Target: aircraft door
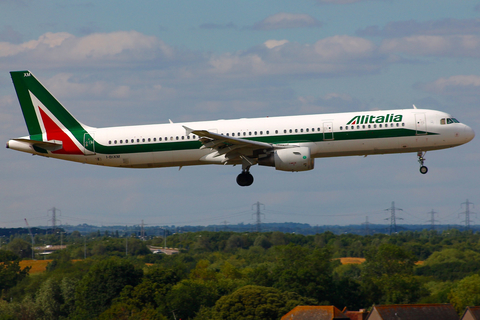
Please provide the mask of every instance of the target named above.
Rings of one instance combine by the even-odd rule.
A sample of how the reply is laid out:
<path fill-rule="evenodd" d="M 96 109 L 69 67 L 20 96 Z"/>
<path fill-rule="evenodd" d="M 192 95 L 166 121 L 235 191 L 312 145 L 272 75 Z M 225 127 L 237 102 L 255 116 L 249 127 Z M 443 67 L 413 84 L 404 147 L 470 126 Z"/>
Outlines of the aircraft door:
<path fill-rule="evenodd" d="M 425 113 L 418 113 L 420 114 L 415 114 L 416 135 L 423 135 L 427 134 L 426 121 L 426 117 Z"/>
<path fill-rule="evenodd" d="M 94 133 L 90 134 L 88 133 L 84 133 L 83 145 L 84 147 L 84 154 L 87 155 L 94 155 L 96 154 L 95 149 L 94 137 L 95 135 Z"/>
<path fill-rule="evenodd" d="M 331 122 L 324 122 L 323 125 L 323 140 L 334 140 L 333 127 L 333 123 Z"/>

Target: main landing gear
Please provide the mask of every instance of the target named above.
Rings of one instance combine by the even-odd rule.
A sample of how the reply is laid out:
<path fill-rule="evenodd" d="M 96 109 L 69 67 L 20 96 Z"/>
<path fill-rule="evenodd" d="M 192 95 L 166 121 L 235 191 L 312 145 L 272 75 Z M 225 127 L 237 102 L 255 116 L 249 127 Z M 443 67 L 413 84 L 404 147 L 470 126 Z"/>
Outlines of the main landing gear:
<path fill-rule="evenodd" d="M 252 175 L 251 175 L 249 171 L 250 167 L 256 163 L 253 159 L 250 158 L 245 156 L 241 156 L 242 162 L 242 173 L 238 175 L 236 180 L 238 185 L 243 187 L 248 186 L 249 186 L 253 183 L 254 179 Z"/>
<path fill-rule="evenodd" d="M 418 162 L 419 162 L 421 166 L 420 167 L 420 173 L 425 174 L 428 172 L 428 168 L 425 166 L 424 165 L 425 158 L 424 157 L 426 153 L 426 152 L 419 151 L 417 154 L 418 158 Z"/>
<path fill-rule="evenodd" d="M 250 172 L 247 170 L 243 170 L 241 174 L 238 175 L 236 180 L 238 185 L 243 187 L 248 186 L 249 186 L 253 183 L 254 179 Z"/>

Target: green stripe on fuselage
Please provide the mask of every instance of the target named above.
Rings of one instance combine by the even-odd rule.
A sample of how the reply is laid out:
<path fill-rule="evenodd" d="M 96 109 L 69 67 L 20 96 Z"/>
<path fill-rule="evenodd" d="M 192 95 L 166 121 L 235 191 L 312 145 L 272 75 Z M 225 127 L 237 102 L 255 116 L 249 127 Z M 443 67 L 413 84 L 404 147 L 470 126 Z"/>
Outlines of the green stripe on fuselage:
<path fill-rule="evenodd" d="M 248 137 L 242 139 L 262 142 L 274 144 L 301 143 L 329 141 L 342 141 L 368 139 L 373 139 L 417 136 L 418 131 L 402 128 L 393 128 L 391 129 L 368 130 L 362 131 L 342 131 L 333 133 L 334 140 L 324 140 L 324 133 L 315 133 L 293 134 L 256 137 L 252 138 Z M 203 145 L 197 140 L 182 140 L 180 141 L 175 141 L 151 143 L 145 143 L 139 144 L 137 143 L 108 146 L 101 145 L 95 142 L 95 152 L 103 154 L 124 154 L 169 151 L 191 150 L 198 149 Z M 423 135 L 437 135 L 437 133 L 429 132 L 418 132 Z"/>

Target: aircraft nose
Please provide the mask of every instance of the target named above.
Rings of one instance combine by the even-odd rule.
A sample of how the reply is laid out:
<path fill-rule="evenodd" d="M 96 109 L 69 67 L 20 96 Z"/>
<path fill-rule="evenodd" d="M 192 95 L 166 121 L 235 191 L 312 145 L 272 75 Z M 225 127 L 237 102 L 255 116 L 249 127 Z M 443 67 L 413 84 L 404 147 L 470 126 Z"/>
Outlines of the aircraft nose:
<path fill-rule="evenodd" d="M 472 140 L 475 136 L 475 133 L 472 128 L 468 127 L 470 126 L 465 126 L 464 133 L 465 137 L 467 141 L 467 142 Z"/>

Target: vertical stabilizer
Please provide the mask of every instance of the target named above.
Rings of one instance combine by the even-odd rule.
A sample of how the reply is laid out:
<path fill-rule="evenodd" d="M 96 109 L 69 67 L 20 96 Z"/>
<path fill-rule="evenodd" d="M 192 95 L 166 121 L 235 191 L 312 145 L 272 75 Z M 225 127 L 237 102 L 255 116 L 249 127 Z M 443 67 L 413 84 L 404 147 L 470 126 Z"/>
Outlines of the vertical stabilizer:
<path fill-rule="evenodd" d="M 44 141 L 62 141 L 63 145 L 63 149 L 55 151 L 55 153 L 82 154 L 85 152 L 83 142 L 87 128 L 74 118 L 58 101 L 34 76 L 30 71 L 14 71 L 10 72 L 12 79 L 25 120 L 31 140 Z"/>

